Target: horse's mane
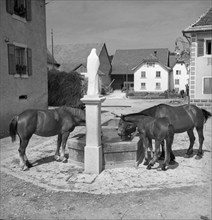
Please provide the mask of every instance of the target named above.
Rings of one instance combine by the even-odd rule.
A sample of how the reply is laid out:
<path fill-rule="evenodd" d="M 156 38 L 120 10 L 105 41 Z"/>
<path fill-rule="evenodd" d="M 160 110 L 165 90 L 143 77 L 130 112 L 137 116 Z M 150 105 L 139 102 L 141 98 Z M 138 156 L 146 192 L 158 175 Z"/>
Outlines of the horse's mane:
<path fill-rule="evenodd" d="M 160 105 L 156 105 L 154 106 L 144 110 L 136 113 L 132 113 L 125 115 L 123 115 L 123 119 L 128 116 L 134 116 L 139 115 L 150 116 L 154 117 L 156 111 L 158 107 L 164 106 L 168 106 L 165 104 L 158 104 Z"/>
<path fill-rule="evenodd" d="M 61 109 L 65 109 L 64 110 L 69 112 L 73 115 L 78 118 L 85 119 L 85 110 L 83 110 L 79 108 L 75 108 L 66 106 L 62 106 Z"/>

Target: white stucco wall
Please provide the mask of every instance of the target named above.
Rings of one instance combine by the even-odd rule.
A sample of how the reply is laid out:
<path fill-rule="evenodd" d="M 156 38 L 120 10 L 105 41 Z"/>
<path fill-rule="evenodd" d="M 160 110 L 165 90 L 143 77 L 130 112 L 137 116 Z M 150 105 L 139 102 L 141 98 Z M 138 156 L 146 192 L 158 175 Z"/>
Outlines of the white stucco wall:
<path fill-rule="evenodd" d="M 139 92 L 162 92 L 168 89 L 168 70 L 167 70 L 160 65 L 159 63 L 155 63 L 155 66 L 153 67 L 147 67 L 147 65 L 145 64 L 136 69 L 134 73 L 134 91 Z M 141 78 L 141 72 L 144 71 L 146 72 L 146 76 L 145 78 Z M 159 78 L 156 77 L 156 71 L 160 71 L 161 73 L 161 77 Z M 146 83 L 146 88 L 144 89 L 141 88 L 141 83 Z M 156 89 L 156 83 L 160 83 L 161 85 L 160 89 Z"/>
<path fill-rule="evenodd" d="M 174 88 L 180 90 L 178 91 L 183 90 L 185 91 L 186 90 L 185 85 L 188 84 L 189 76 L 189 74 L 187 74 L 187 70 L 185 64 L 181 63 L 176 63 L 174 67 L 173 68 L 173 76 L 174 84 Z M 178 79 L 179 79 L 179 85 L 175 84 L 175 80 Z M 176 74 L 177 70 L 181 71 L 181 74 L 179 75 Z"/>

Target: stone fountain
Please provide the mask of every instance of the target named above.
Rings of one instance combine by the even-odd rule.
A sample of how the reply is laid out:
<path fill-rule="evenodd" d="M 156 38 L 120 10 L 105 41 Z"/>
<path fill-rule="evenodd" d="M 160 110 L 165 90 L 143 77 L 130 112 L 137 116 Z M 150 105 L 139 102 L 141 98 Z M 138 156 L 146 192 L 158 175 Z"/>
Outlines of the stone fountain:
<path fill-rule="evenodd" d="M 92 49 L 90 54 L 87 59 L 88 84 L 88 88 L 87 93 L 81 100 L 86 106 L 86 130 L 79 133 L 75 136 L 68 140 L 67 145 L 69 152 L 69 162 L 74 163 L 83 167 L 84 166 L 85 173 L 90 173 L 99 174 L 103 169 L 111 167 L 130 166 L 134 166 L 141 154 L 139 138 L 135 137 L 132 141 L 121 141 L 121 140 L 117 133 L 118 119 L 111 119 L 108 121 L 101 124 L 101 103 L 105 101 L 105 97 L 100 96 L 99 89 L 99 80 L 98 69 L 100 65 L 99 59 L 96 53 L 96 49 Z"/>

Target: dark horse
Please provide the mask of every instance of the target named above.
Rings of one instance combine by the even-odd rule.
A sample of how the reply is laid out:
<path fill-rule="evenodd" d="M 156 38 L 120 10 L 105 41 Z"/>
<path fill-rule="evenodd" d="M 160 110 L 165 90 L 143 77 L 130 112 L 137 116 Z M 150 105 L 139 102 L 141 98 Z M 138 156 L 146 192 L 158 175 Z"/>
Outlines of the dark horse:
<path fill-rule="evenodd" d="M 170 153 L 173 141 L 174 135 L 174 129 L 167 118 L 166 117 L 160 118 L 154 118 L 149 116 L 139 115 L 128 115 L 124 116 L 122 115 L 120 120 L 119 122 L 118 131 L 118 135 L 123 136 L 125 136 L 126 129 L 132 125 L 132 124 L 136 126 L 139 133 L 140 138 L 142 141 L 144 146 L 145 152 L 145 158 L 144 165 L 147 165 L 147 169 L 151 169 L 151 168 L 155 163 L 157 161 L 160 150 L 160 145 L 162 141 L 166 140 L 166 144 L 164 148 L 165 150 L 165 156 L 164 161 L 161 168 L 162 170 L 166 170 L 166 166 L 169 164 L 170 158 Z M 148 157 L 148 149 L 149 147 L 152 153 L 152 139 L 156 140 L 155 141 L 155 150 L 153 159 L 149 162 Z"/>
<path fill-rule="evenodd" d="M 195 158 L 200 159 L 201 158 L 203 154 L 202 150 L 203 140 L 204 142 L 203 129 L 204 123 L 206 123 L 207 119 L 212 116 L 212 114 L 204 109 L 201 109 L 194 105 L 190 105 L 186 104 L 187 105 L 177 106 L 175 107 L 164 104 L 160 104 L 147 109 L 146 109 L 137 113 L 131 114 L 129 115 L 143 115 L 150 116 L 156 118 L 167 117 L 171 125 L 172 124 L 174 128 L 174 133 L 180 133 L 187 132 L 188 136 L 189 136 L 190 144 L 186 154 L 185 157 L 191 157 L 193 153 L 193 147 L 195 139 L 195 137 L 193 131 L 194 127 L 196 128 L 199 138 L 199 147 L 198 152 Z M 131 125 L 130 129 L 126 128 L 126 135 L 128 135 L 137 129 L 134 125 L 134 129 Z M 176 159 L 172 151 L 171 152 L 171 160 L 172 160 Z M 164 153 L 162 148 L 162 157 Z"/>
<path fill-rule="evenodd" d="M 65 150 L 66 144 L 69 134 L 73 131 L 75 127 L 81 125 L 85 125 L 85 111 L 77 108 L 66 107 L 64 106 L 59 108 L 50 110 L 27 110 L 19 115 L 14 117 L 10 124 L 9 131 L 13 143 L 16 139 L 16 134 L 18 134 L 20 141 L 20 146 L 18 150 L 20 158 L 20 165 L 23 170 L 32 167 L 32 164 L 28 160 L 26 156 L 26 148 L 31 137 L 34 134 L 45 137 L 48 137 L 58 135 L 57 144 L 57 148 L 55 154 L 55 159 L 58 161 L 68 162 L 65 156 Z M 62 144 L 62 151 L 60 156 L 60 147 Z"/>

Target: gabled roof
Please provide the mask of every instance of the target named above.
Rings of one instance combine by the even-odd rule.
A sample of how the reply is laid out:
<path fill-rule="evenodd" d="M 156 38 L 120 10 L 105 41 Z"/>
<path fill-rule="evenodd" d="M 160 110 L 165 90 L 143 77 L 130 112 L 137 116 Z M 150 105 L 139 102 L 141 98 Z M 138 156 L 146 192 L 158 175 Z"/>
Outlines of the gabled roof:
<path fill-rule="evenodd" d="M 52 64 L 52 55 L 48 49 L 47 50 L 47 62 L 48 64 Z M 55 57 L 54 59 L 53 62 L 54 60 L 54 65 L 58 67 L 61 65 L 55 60 Z"/>
<path fill-rule="evenodd" d="M 99 56 L 105 44 L 103 43 L 96 43 L 90 44 L 92 43 L 88 44 L 73 44 L 55 45 L 54 48 L 54 55 L 55 57 L 61 65 L 61 70 L 67 72 L 69 72 L 75 69 L 81 65 L 82 65 L 86 66 L 87 62 L 87 58 L 93 48 L 96 48 L 97 54 L 97 56 Z"/>
<path fill-rule="evenodd" d="M 121 50 L 117 50 L 112 61 L 112 65 L 113 69 L 111 74 L 116 75 L 124 74 L 128 73 L 129 74 L 133 74 L 133 69 L 144 61 L 150 59 L 155 59 L 155 58 L 165 66 L 168 67 L 168 62 L 169 50 L 166 48 L 154 48 L 152 49 L 141 49 Z"/>
<path fill-rule="evenodd" d="M 169 56 L 169 67 L 171 68 L 175 67 L 174 66 L 177 62 L 177 58 L 175 54 L 174 53 L 170 53 Z"/>
<path fill-rule="evenodd" d="M 188 27 L 184 30 L 182 31 L 186 33 L 186 32 L 190 32 L 203 31 L 212 30 L 212 6 L 210 9 L 201 16 L 200 17 L 197 21 Z"/>

